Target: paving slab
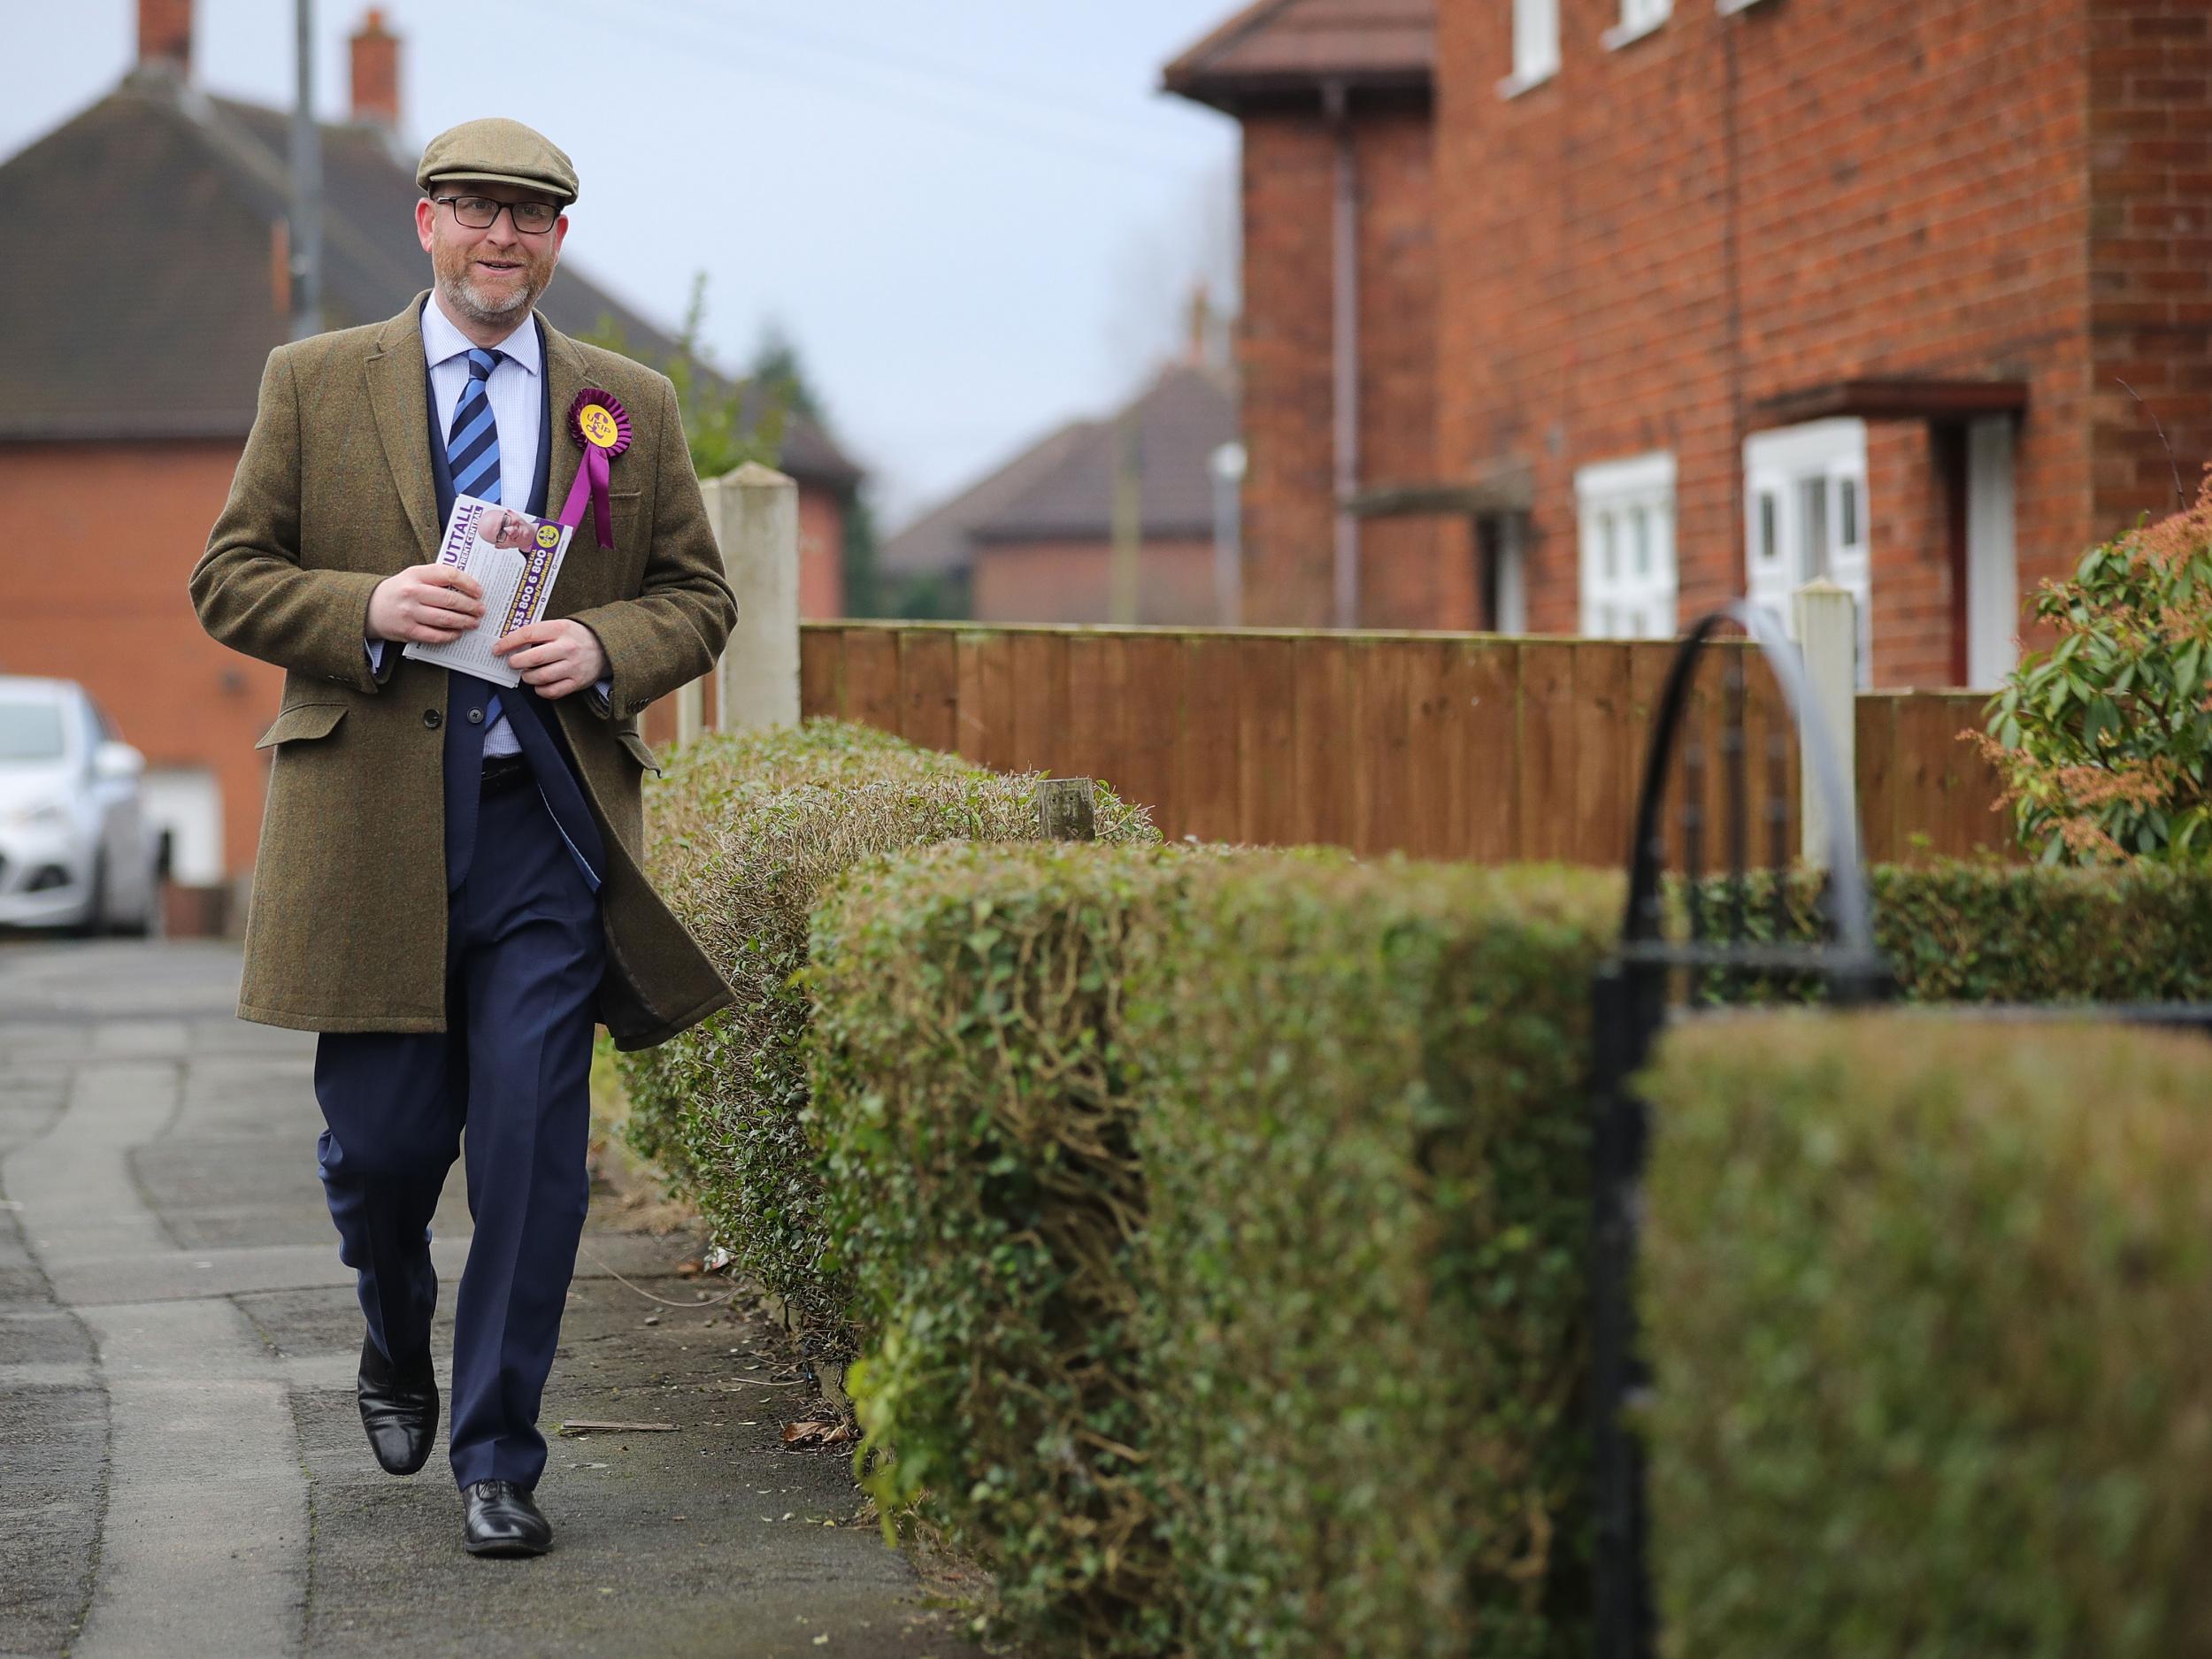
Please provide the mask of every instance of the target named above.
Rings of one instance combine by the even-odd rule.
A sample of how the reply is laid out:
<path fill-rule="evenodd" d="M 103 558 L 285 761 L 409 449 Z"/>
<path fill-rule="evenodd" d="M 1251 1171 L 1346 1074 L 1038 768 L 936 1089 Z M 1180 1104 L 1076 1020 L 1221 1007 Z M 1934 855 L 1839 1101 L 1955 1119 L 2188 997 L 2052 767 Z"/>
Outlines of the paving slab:
<path fill-rule="evenodd" d="M 442 1453 L 407 1480 L 384 1475 L 365 1445 L 352 1395 L 362 1322 L 315 1179 L 311 1037 L 241 1025 L 230 1018 L 239 965 L 234 947 L 192 942 L 43 944 L 0 943 L 0 1656 L 71 1655 L 71 1659 L 270 1659 L 288 1655 L 537 1655 L 977 1659 L 949 1613 L 930 1605 L 910 1563 L 866 1521 L 845 1448 L 788 1449 L 782 1425 L 824 1410 L 781 1331 L 731 1287 L 676 1274 L 695 1240 L 626 1231 L 594 1214 L 544 1407 L 552 1458 L 538 1495 L 557 1530 L 553 1553 L 537 1561 L 476 1561 L 458 1547 L 459 1505 Z M 450 1293 L 469 1241 L 463 1175 L 457 1165 L 433 1228 L 447 1302 L 436 1327 L 442 1385 L 449 1381 Z M 555 1433 L 569 1419 L 669 1423 L 667 1432 Z"/>

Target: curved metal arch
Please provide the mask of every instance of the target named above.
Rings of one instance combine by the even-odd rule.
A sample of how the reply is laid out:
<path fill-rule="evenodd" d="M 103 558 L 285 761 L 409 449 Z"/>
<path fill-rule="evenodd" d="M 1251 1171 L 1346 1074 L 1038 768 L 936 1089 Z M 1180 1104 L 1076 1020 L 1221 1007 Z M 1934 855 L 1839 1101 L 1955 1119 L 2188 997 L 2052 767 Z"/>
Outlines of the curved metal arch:
<path fill-rule="evenodd" d="M 1662 918 L 1659 887 L 1665 852 L 1660 822 L 1678 733 L 1700 655 L 1721 625 L 1732 621 L 1743 628 L 1773 671 L 1802 740 L 1801 764 L 1812 767 L 1815 783 L 1830 811 L 1829 864 L 1839 942 L 1847 955 L 1872 959 L 1874 949 L 1867 882 L 1859 857 L 1855 806 L 1844 778 L 1836 746 L 1813 703 L 1798 650 L 1763 611 L 1739 600 L 1699 618 L 1682 639 L 1666 680 L 1642 780 L 1630 855 L 1631 885 L 1623 932 L 1624 942 L 1659 941 Z"/>

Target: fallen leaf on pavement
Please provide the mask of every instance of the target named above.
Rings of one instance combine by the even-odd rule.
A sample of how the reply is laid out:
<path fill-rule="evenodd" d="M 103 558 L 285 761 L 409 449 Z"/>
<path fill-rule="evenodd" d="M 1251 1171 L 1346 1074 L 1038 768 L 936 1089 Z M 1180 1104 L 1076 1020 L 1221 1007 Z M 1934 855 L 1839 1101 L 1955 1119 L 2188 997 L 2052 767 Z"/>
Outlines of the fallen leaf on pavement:
<path fill-rule="evenodd" d="M 793 1446 L 826 1446 L 848 1442 L 854 1437 L 850 1426 L 841 1422 L 799 1421 L 785 1424 L 782 1434 L 784 1443 Z"/>

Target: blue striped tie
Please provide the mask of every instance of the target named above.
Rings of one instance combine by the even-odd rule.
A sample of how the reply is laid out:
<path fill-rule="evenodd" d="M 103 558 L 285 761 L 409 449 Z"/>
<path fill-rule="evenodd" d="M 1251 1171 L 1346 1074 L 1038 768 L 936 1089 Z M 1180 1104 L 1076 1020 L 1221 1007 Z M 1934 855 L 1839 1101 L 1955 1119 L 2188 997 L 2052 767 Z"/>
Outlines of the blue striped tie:
<path fill-rule="evenodd" d="M 455 492 L 494 503 L 501 501 L 500 454 L 496 425 L 488 395 L 488 378 L 505 354 L 475 347 L 467 352 L 470 376 L 456 405 L 448 447 L 448 457 Z"/>
<path fill-rule="evenodd" d="M 495 503 L 501 501 L 500 449 L 495 417 L 488 395 L 488 379 L 505 353 L 473 347 L 467 353 L 470 375 L 457 403 L 449 439 L 449 464 L 456 494 L 470 495 Z M 487 702 L 484 731 L 487 735 L 503 714 L 495 692 Z"/>

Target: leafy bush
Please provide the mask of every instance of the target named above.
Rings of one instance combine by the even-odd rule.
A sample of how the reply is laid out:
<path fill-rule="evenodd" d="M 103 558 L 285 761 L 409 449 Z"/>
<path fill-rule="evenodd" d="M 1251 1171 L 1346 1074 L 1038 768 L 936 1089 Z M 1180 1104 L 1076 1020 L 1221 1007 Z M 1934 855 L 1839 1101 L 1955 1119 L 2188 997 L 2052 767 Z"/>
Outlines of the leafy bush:
<path fill-rule="evenodd" d="M 1988 730 L 1976 739 L 2005 780 L 2020 842 L 2049 864 L 2114 862 L 2139 856 L 2212 862 L 2212 481 L 2193 508 L 2088 551 L 2070 580 L 2045 583 L 2034 611 L 2061 635 L 2052 650 L 2028 654 L 1989 708 Z"/>
<path fill-rule="evenodd" d="M 1875 866 L 1869 873 L 1874 936 L 1906 1000 L 1933 1002 L 2155 1002 L 2212 998 L 2212 872 L 2144 861 L 2119 870 L 2065 869 L 1954 861 L 1926 866 Z M 1745 883 L 1743 931 L 1755 939 L 1806 942 L 1820 937 L 1820 880 L 1801 870 L 1782 879 L 1783 912 L 1778 927 L 1773 876 L 1755 872 Z M 1696 889 L 1709 927 L 1717 934 L 1732 931 L 1734 899 L 1725 878 L 1710 878 Z M 1775 984 L 1758 988 L 1770 995 L 1807 995 L 1807 987 Z"/>
<path fill-rule="evenodd" d="M 1015 841 L 1036 836 L 1035 775 L 999 774 L 864 728 L 818 721 L 800 728 L 739 737 L 710 736 L 678 752 L 649 798 L 649 869 L 658 890 L 738 993 L 735 1004 L 660 1048 L 624 1057 L 624 1079 L 632 1101 L 628 1139 L 697 1202 L 717 1239 L 733 1251 L 740 1267 L 796 1309 L 816 1346 L 826 1351 L 849 1346 L 845 1313 L 850 1292 L 826 1271 L 821 1183 L 804 1121 L 808 1095 L 803 1042 L 813 1008 L 794 977 L 804 966 L 809 916 L 823 887 L 848 866 L 887 849 L 946 840 Z M 1110 842 L 1156 842 L 1146 810 L 1125 804 L 1101 785 L 1095 810 L 1099 837 Z"/>
<path fill-rule="evenodd" d="M 1148 1486 L 1133 1318 L 1145 1276 L 1137 1248 L 1145 1199 L 1133 1122 L 1143 1059 L 1123 1039 L 1126 972 L 1204 855 L 1177 849 L 991 848 L 947 846 L 855 868 L 817 918 L 810 978 L 818 1000 L 814 1087 L 828 1178 L 826 1224 L 855 1287 L 869 1353 L 847 1376 L 866 1432 L 859 1462 L 886 1517 L 930 1489 L 933 1513 L 995 1566 L 1006 1612 L 1059 1652 L 1164 1653 L 1173 1612 Z"/>
<path fill-rule="evenodd" d="M 1152 1272 L 1145 1381 L 1165 1531 L 1187 1599 L 1185 1651 L 1211 1655 L 1578 1656 L 1587 1650 L 1587 1442 L 1582 1402 L 1589 1193 L 1586 1081 L 1591 974 L 1615 935 L 1621 886 L 1587 871 L 1266 860 L 1233 865 L 1194 883 L 1183 928 L 1131 983 L 1132 1042 L 1156 1067 L 1139 1129 L 1148 1192 Z"/>
<path fill-rule="evenodd" d="M 1591 873 L 1354 863 L 1340 855 L 942 849 L 856 869 L 817 921 L 817 1097 L 840 1251 L 872 1326 L 873 1348 L 852 1377 L 872 1451 L 896 1448 L 868 1478 L 887 1509 L 926 1486 L 956 1532 L 997 1566 L 1008 1611 L 1053 1652 L 1566 1655 L 1586 1640 L 1586 1448 L 1576 1398 L 1582 1362 L 1588 977 L 1611 933 L 1619 886 Z"/>
<path fill-rule="evenodd" d="M 1760 1659 L 1809 1654 L 2170 1659 L 2212 1654 L 2212 1582 L 2201 1567 L 2212 1525 L 2212 1114 L 2204 1110 L 2205 1040 L 2076 1024 L 1973 1023 L 1916 1010 L 1861 1016 L 1755 1015 L 1697 1022 L 1670 1033 L 1647 1084 L 1656 1111 L 1640 1298 L 1657 1388 L 1650 1421 L 1654 1563 L 1666 1653 L 1685 1659 Z"/>

